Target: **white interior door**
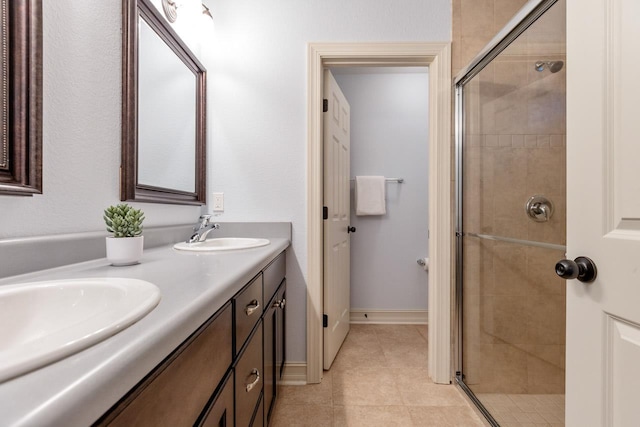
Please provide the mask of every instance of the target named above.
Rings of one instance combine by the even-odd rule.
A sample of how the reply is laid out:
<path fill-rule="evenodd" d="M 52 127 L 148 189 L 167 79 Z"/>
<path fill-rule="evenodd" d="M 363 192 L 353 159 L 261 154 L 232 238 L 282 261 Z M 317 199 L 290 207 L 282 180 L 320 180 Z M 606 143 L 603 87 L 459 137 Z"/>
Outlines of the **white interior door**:
<path fill-rule="evenodd" d="M 567 200 L 568 204 L 567 227 L 568 259 L 587 255 L 598 266 L 598 276 L 592 284 L 570 279 L 567 284 L 566 426 L 638 426 L 640 421 L 640 284 L 640 125 L 638 101 L 640 92 L 640 2 L 636 0 L 567 0 L 567 160 Z"/>
<path fill-rule="evenodd" d="M 350 239 L 348 231 L 350 215 L 350 188 L 349 184 L 350 164 L 350 107 L 340 88 L 329 70 L 324 70 L 324 99 L 326 99 L 327 110 L 324 114 L 324 205 L 327 209 L 327 218 L 324 222 L 324 311 L 326 321 L 323 333 L 323 366 L 325 370 L 329 369 L 349 331 L 350 311 Z"/>

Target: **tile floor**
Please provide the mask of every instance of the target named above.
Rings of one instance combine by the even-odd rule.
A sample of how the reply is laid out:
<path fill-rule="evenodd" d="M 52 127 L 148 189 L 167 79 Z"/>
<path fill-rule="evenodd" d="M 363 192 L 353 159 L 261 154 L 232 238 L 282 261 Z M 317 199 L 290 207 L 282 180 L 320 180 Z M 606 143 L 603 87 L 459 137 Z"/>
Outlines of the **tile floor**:
<path fill-rule="evenodd" d="M 543 426 L 564 427 L 564 395 L 556 394 L 535 395 L 515 394 L 483 394 L 476 395 L 502 427 L 538 427 Z"/>
<path fill-rule="evenodd" d="M 416 325 L 351 325 L 351 330 L 330 371 L 325 371 L 322 384 L 301 386 L 283 386 L 271 424 L 276 427 L 309 426 L 314 427 L 326 426 L 347 427 L 436 426 L 440 427 L 457 426 L 472 427 L 485 425 L 471 407 L 459 389 L 452 385 L 440 385 L 430 382 L 427 373 L 427 327 Z"/>

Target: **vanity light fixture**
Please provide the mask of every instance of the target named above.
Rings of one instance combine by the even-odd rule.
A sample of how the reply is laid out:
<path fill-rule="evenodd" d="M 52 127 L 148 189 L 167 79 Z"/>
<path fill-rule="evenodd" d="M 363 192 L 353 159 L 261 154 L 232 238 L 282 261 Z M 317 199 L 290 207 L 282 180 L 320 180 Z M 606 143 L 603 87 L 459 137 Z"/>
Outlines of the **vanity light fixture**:
<path fill-rule="evenodd" d="M 213 17 L 211 13 L 209 8 L 203 3 L 202 4 L 202 10 L 203 8 L 202 14 L 205 15 L 206 15 L 212 19 L 213 19 Z"/>
<path fill-rule="evenodd" d="M 163 10 L 167 19 L 170 23 L 174 23 L 177 19 L 177 13 L 178 5 L 177 5 L 175 0 L 162 0 L 162 4 Z"/>

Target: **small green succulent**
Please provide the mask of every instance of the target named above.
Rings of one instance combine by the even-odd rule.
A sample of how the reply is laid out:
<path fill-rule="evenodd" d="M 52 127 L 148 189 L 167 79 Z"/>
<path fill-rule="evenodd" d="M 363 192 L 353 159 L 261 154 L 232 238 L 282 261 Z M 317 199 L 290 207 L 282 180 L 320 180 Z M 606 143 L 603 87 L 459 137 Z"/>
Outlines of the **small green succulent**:
<path fill-rule="evenodd" d="M 142 223 L 145 218 L 142 210 L 135 209 L 127 204 L 119 204 L 115 206 L 111 206 L 104 210 L 104 214 L 103 217 L 107 227 L 107 231 L 113 233 L 115 238 L 130 237 L 135 237 L 141 235 L 142 231 Z"/>

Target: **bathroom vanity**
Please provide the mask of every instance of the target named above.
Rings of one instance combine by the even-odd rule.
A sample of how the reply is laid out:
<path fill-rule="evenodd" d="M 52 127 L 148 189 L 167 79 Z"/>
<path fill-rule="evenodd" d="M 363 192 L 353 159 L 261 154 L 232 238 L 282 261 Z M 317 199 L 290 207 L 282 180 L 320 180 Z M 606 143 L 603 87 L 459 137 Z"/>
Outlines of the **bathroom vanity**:
<path fill-rule="evenodd" d="M 286 282 L 285 277 L 285 253 L 281 254 L 246 285 L 95 424 L 99 426 L 165 425 L 258 426 L 267 425 L 283 367 L 284 341 L 284 315 Z"/>
<path fill-rule="evenodd" d="M 0 384 L 0 424 L 10 426 L 64 425 L 69 426 L 192 425 L 215 426 L 267 426 L 270 420 L 284 366 L 285 342 L 284 336 L 286 297 L 286 249 L 290 243 L 289 234 L 282 237 L 267 236 L 271 244 L 262 247 L 214 253 L 187 253 L 175 250 L 169 244 L 146 250 L 141 264 L 127 267 L 112 267 L 103 259 L 84 262 L 0 280 L 1 284 L 84 277 L 125 277 L 141 279 L 154 283 L 161 291 L 162 299 L 156 308 L 136 323 L 104 341 L 57 362 Z"/>

